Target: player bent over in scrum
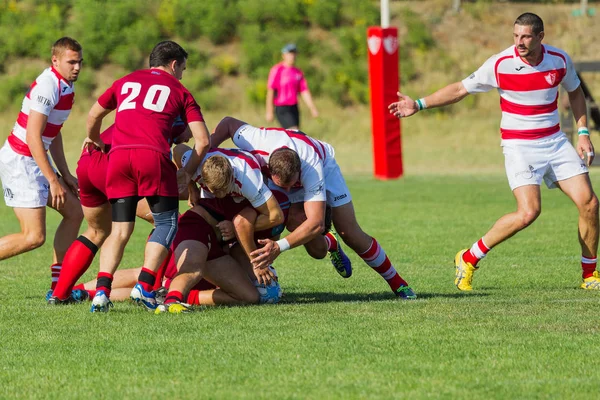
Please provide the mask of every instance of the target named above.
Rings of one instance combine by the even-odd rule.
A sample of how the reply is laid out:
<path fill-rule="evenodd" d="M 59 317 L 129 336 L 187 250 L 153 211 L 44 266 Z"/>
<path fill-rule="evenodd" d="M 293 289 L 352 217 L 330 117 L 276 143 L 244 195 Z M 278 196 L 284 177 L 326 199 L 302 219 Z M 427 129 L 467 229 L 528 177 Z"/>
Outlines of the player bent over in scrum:
<path fill-rule="evenodd" d="M 400 277 L 384 251 L 375 239 L 362 230 L 356 219 L 351 195 L 335 159 L 333 146 L 312 138 L 301 132 L 275 128 L 258 128 L 231 117 L 226 117 L 219 123 L 211 137 L 211 145 L 216 146 L 230 137 L 239 148 L 252 153 L 259 161 L 264 172 L 269 174 L 273 182 L 288 193 L 293 206 L 290 210 L 290 221 L 299 221 L 298 211 L 302 210 L 306 216 L 305 220 L 296 226 L 288 223 L 288 230 L 293 230 L 287 237 L 278 241 L 267 239 L 260 241 L 264 246 L 251 254 L 253 263 L 259 267 L 270 264 L 281 252 L 304 244 L 310 255 L 316 258 L 323 258 L 331 248 L 332 240 L 322 236 L 327 203 L 332 207 L 332 222 L 345 243 L 386 281 L 396 296 L 402 299 L 415 299 L 416 295 L 405 280 Z"/>
<path fill-rule="evenodd" d="M 264 178 L 257 160 L 249 153 L 236 149 L 211 149 L 200 166 L 192 177 L 202 188 L 203 205 L 209 209 L 218 222 L 217 227 L 221 229 L 221 221 L 234 221 L 235 229 L 231 236 L 224 235 L 227 240 L 235 237 L 250 260 L 250 253 L 256 250 L 254 235 L 255 230 L 261 230 L 270 229 L 283 223 L 284 216 L 277 199 L 263 182 Z M 255 268 L 255 274 L 259 283 L 269 284 L 272 277 L 272 271 L 266 266 L 259 268 Z M 181 164 L 185 166 L 188 161 L 191 150 L 187 150 L 181 157 Z M 180 145 L 174 150 L 176 161 L 180 152 L 186 150 L 185 145 Z M 239 214 L 245 208 L 256 210 L 256 214 Z"/>

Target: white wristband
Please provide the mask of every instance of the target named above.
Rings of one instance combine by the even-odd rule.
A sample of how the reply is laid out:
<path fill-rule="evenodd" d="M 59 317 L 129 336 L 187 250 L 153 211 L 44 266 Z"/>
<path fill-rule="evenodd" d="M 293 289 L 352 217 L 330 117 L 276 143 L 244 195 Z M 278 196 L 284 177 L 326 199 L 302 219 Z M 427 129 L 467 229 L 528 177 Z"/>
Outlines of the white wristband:
<path fill-rule="evenodd" d="M 416 99 L 416 103 L 419 111 L 427 108 L 427 106 L 424 98 L 422 98 L 417 100 Z"/>
<path fill-rule="evenodd" d="M 281 253 L 290 249 L 290 245 L 288 241 L 284 238 L 277 241 L 276 242 L 279 247 Z"/>

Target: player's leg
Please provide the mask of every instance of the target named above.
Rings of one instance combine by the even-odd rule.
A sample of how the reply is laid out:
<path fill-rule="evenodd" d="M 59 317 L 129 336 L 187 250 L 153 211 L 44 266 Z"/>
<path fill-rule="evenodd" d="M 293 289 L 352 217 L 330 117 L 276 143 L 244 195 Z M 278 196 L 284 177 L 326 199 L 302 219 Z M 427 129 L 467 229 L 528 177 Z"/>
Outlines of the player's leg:
<path fill-rule="evenodd" d="M 600 278 L 596 270 L 599 232 L 599 206 L 598 199 L 593 190 L 588 174 L 581 174 L 562 181 L 557 182 L 557 186 L 574 202 L 577 207 L 579 212 L 578 227 L 578 236 L 582 251 L 582 276 L 584 280 L 581 287 L 585 289 L 591 289 L 600 290 Z"/>
<path fill-rule="evenodd" d="M 288 218 L 286 225 L 287 231 L 292 232 L 300 226 L 306 219 L 306 215 L 304 209 L 304 203 L 292 203 L 290 206 Z M 304 245 L 307 252 L 312 258 L 318 259 L 322 259 L 326 257 L 328 249 L 327 243 L 323 236 L 319 236 Z"/>
<path fill-rule="evenodd" d="M 54 263 L 58 263 L 61 264 L 68 249 L 71 244 L 77 237 L 84 216 L 79 199 L 68 189 L 65 196 L 65 205 L 59 210 L 57 210 L 62 217 L 62 219 L 57 228 L 54 239 L 53 254 Z M 64 181 L 60 178 L 61 183 Z M 50 193 L 49 199 L 52 197 Z M 49 200 L 49 205 L 52 203 Z"/>
<path fill-rule="evenodd" d="M 169 254 L 169 249 L 175 237 L 177 231 L 178 211 L 178 197 L 152 196 L 147 198 L 155 223 L 155 227 L 148 240 L 145 247 L 144 260 L 144 265 L 138 278 L 138 282 L 133 289 L 131 293 L 131 298 L 140 304 L 151 310 L 155 310 L 157 305 L 155 300 L 154 287 L 156 283 L 158 273 L 163 262 Z"/>
<path fill-rule="evenodd" d="M 111 295 L 111 300 L 120 301 L 128 299 L 131 290 L 137 282 L 137 278 L 141 270 L 141 267 L 137 268 L 133 268 L 118 270 L 114 273 L 114 277 L 112 282 Z M 73 289 L 85 290 L 91 299 L 95 296 L 96 290 L 97 278 L 90 281 L 76 285 Z M 115 296 L 115 290 L 119 290 L 119 294 Z M 124 297 L 123 293 L 127 293 Z"/>
<path fill-rule="evenodd" d="M 112 305 L 109 300 L 115 271 L 120 263 L 126 246 L 132 234 L 135 224 L 136 211 L 138 196 L 130 196 L 128 197 L 111 199 L 112 222 L 110 235 L 107 237 L 100 255 L 100 268 L 97 277 L 96 289 L 97 291 L 93 301 L 91 311 L 94 312 L 107 312 Z"/>
<path fill-rule="evenodd" d="M 85 232 L 76 239 L 69 248 L 64 258 L 61 273 L 54 292 L 52 296 L 61 301 L 66 300 L 71 294 L 72 289 L 75 284 L 87 270 L 91 264 L 98 250 L 103 244 L 105 240 L 111 232 L 111 208 L 110 203 L 106 202 L 95 207 L 90 207 L 82 206 L 84 216 L 88 226 Z M 76 292 L 76 298 L 84 300 L 83 296 L 79 296 L 80 292 Z"/>
<path fill-rule="evenodd" d="M 352 201 L 347 203 L 333 208 L 332 213 L 333 224 L 338 234 L 347 245 L 387 282 L 391 289 L 398 297 L 406 299 L 412 299 L 416 297 L 406 281 L 399 275 L 384 250 L 379 244 L 376 239 L 364 232 L 359 225 L 356 218 Z"/>
<path fill-rule="evenodd" d="M 477 270 L 479 261 L 484 258 L 491 249 L 514 235 L 534 222 L 541 213 L 541 194 L 539 185 L 524 185 L 514 189 L 513 194 L 516 200 L 517 206 L 517 210 L 503 216 L 496 221 L 492 227 L 483 237 L 473 244 L 471 248 L 459 251 L 455 258 L 456 275 L 455 280 L 455 284 L 457 288 L 464 291 L 468 291 L 472 290 L 472 283 L 473 273 Z"/>
<path fill-rule="evenodd" d="M 35 208 L 26 208 L 14 207 L 13 209 L 20 225 L 20 232 L 14 234 L 10 234 L 0 238 L 0 261 L 35 249 L 43 245 L 46 239 L 46 211 L 45 206 Z"/>
<path fill-rule="evenodd" d="M 277 274 L 272 265 L 269 268 L 271 273 L 274 277 L 270 284 L 259 284 L 259 283 L 254 273 L 254 269 L 252 264 L 239 244 L 236 244 L 229 249 L 229 255 L 240 269 L 241 273 L 238 277 L 236 285 L 239 286 L 241 281 L 248 279 L 259 296 L 258 303 L 277 303 L 280 299 L 282 295 L 282 291 L 279 284 Z M 229 285 L 227 290 L 230 296 L 238 298 L 243 295 L 247 300 L 251 299 L 254 293 L 245 285 L 246 289 L 240 287 L 235 291 L 244 290 L 244 293 L 233 295 L 232 289 L 233 285 Z M 219 286 L 221 285 L 207 277 L 206 279 Z M 258 292 L 258 288 L 264 291 L 263 294 Z M 271 237 L 273 241 L 277 237 Z M 251 301 L 245 301 L 249 303 L 254 303 Z"/>
<path fill-rule="evenodd" d="M 256 304 L 261 300 L 257 290 L 248 275 L 236 261 L 231 257 L 226 255 L 207 262 L 203 272 L 203 278 L 219 287 L 216 289 L 198 291 L 197 298 L 197 304 L 204 305 L 233 305 Z"/>

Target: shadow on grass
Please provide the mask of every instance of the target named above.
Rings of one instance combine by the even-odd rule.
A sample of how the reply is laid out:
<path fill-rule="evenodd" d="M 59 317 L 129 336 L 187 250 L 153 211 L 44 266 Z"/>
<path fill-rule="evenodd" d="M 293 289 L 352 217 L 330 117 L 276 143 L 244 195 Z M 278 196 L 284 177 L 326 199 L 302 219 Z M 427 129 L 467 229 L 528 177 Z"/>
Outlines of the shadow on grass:
<path fill-rule="evenodd" d="M 396 298 L 388 292 L 374 293 L 344 293 L 322 292 L 286 292 L 281 302 L 286 304 L 301 303 L 318 303 L 341 302 L 362 302 L 385 301 L 395 300 Z M 435 298 L 458 299 L 472 297 L 479 297 L 488 296 L 488 293 L 425 293 L 419 292 L 417 301 L 420 299 L 431 299 Z"/>

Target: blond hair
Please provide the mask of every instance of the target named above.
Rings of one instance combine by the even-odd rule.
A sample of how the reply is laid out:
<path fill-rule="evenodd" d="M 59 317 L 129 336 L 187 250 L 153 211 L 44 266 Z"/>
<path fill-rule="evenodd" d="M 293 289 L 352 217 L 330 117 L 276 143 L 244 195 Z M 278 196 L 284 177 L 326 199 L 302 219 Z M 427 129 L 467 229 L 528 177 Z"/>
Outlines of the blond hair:
<path fill-rule="evenodd" d="M 201 168 L 202 181 L 210 191 L 214 193 L 221 190 L 227 190 L 233 179 L 233 169 L 226 157 L 219 155 L 213 155 L 204 162 Z"/>

